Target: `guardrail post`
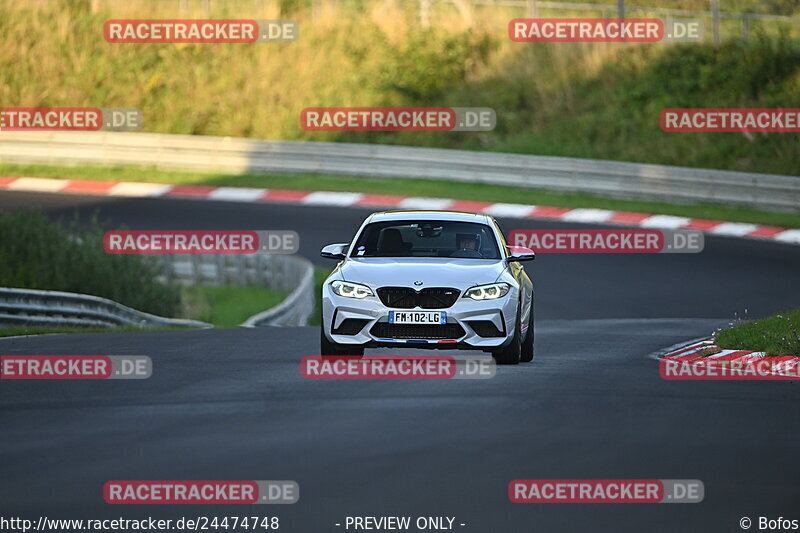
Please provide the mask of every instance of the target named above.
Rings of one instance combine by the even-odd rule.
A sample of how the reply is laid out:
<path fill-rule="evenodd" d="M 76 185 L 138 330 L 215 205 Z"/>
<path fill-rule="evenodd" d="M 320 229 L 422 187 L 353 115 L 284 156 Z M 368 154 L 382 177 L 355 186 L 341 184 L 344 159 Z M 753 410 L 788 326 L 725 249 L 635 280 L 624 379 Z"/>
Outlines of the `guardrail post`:
<path fill-rule="evenodd" d="M 258 272 L 258 283 L 270 288 L 269 275 L 269 256 L 263 255 L 259 255 Z"/>
<path fill-rule="evenodd" d="M 742 14 L 741 18 L 742 26 L 742 37 L 745 41 L 749 41 L 749 32 L 750 20 L 747 14 Z"/>
<path fill-rule="evenodd" d="M 528 0 L 527 10 L 529 19 L 530 18 L 538 18 L 538 8 L 536 0 Z"/>
<path fill-rule="evenodd" d="M 290 263 L 287 261 L 281 265 L 282 276 L 282 280 L 281 282 L 285 291 L 287 289 L 292 286 L 291 281 L 292 277 L 290 274 L 292 269 Z"/>
<path fill-rule="evenodd" d="M 225 262 L 226 264 L 225 256 L 221 254 L 215 254 L 213 258 L 216 271 L 215 274 L 215 283 L 222 285 L 226 285 L 226 273 Z"/>
<path fill-rule="evenodd" d="M 277 265 L 274 261 L 270 261 L 269 266 L 269 286 L 274 289 L 283 290 L 282 273 L 281 269 L 282 265 L 281 266 Z"/>
<path fill-rule="evenodd" d="M 237 271 L 237 285 L 245 285 L 248 283 L 247 272 L 247 255 L 235 255 L 235 262 Z"/>
<path fill-rule="evenodd" d="M 173 283 L 175 275 L 174 268 L 174 263 L 170 255 L 165 254 L 158 257 L 156 264 L 161 268 L 164 273 L 164 277 L 166 285 L 170 285 Z"/>
<path fill-rule="evenodd" d="M 430 26 L 430 14 L 431 0 L 420 0 L 420 23 L 422 27 L 426 28 Z"/>
<path fill-rule="evenodd" d="M 618 14 L 618 18 L 622 19 L 625 18 L 625 11 L 624 0 L 618 0 L 618 5 L 617 10 Z"/>
<path fill-rule="evenodd" d="M 192 285 L 198 285 L 201 277 L 201 269 L 198 256 L 195 254 L 190 254 L 191 274 Z"/>
<path fill-rule="evenodd" d="M 263 269 L 264 265 L 263 255 L 259 253 L 255 254 L 254 275 L 254 284 L 258 285 L 261 284 L 265 284 L 264 281 Z"/>
<path fill-rule="evenodd" d="M 720 17 L 719 4 L 718 0 L 710 0 L 711 4 L 712 20 L 713 36 L 714 44 L 718 45 L 720 43 L 719 26 Z"/>

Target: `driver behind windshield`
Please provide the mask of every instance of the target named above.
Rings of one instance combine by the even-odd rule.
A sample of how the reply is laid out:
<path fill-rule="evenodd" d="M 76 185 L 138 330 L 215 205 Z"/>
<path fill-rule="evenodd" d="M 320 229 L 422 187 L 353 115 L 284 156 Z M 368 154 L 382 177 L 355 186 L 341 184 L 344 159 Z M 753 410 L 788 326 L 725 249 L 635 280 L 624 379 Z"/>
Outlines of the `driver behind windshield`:
<path fill-rule="evenodd" d="M 480 237 L 478 234 L 468 233 L 457 233 L 456 236 L 457 250 L 452 256 L 469 257 L 483 257 L 479 250 L 480 241 Z"/>

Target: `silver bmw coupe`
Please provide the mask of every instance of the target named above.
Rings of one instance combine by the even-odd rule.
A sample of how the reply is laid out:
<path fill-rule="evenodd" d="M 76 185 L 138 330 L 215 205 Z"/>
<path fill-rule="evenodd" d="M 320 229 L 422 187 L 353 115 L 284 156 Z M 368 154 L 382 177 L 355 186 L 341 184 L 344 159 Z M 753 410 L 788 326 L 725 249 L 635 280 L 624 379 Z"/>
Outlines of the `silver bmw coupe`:
<path fill-rule="evenodd" d="M 387 347 L 406 347 L 436 349 L 470 349 L 491 352 L 498 365 L 532 361 L 534 354 L 533 284 L 519 263 L 535 259 L 535 253 L 527 248 L 508 246 L 496 220 L 485 214 L 445 211 L 390 211 L 375 213 L 366 218 L 351 242 L 324 246 L 321 256 L 341 261 L 323 283 L 321 350 L 323 356 L 363 355 L 364 348 Z"/>

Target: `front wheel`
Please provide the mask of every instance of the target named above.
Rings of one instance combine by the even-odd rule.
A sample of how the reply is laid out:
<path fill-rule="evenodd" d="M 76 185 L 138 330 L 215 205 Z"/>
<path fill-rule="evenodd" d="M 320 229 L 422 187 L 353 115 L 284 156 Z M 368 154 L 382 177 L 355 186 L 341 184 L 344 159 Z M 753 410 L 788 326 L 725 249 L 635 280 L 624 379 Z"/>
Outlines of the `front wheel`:
<path fill-rule="evenodd" d="M 506 346 L 493 351 L 492 354 L 495 360 L 498 365 L 514 365 L 519 363 L 521 359 L 522 346 L 521 329 L 521 303 L 516 316 L 514 335 L 510 343 Z"/>
<path fill-rule="evenodd" d="M 521 362 L 531 362 L 534 358 L 534 314 L 533 301 L 531 301 L 531 307 L 528 322 L 528 327 L 525 338 L 522 343 L 521 356 Z"/>
<path fill-rule="evenodd" d="M 328 340 L 324 332 L 324 324 L 321 329 L 320 344 L 320 354 L 324 357 L 357 356 L 363 356 L 364 352 L 364 348 L 358 345 L 349 345 L 339 344 Z"/>

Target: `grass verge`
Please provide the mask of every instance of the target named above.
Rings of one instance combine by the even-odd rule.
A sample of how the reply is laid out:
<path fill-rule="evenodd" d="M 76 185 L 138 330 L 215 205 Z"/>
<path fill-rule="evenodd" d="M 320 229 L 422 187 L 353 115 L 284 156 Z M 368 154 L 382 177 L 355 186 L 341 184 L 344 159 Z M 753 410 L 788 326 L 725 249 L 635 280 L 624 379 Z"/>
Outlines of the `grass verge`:
<path fill-rule="evenodd" d="M 277 305 L 287 297 L 290 292 L 273 290 L 258 286 L 197 286 L 184 288 L 182 292 L 184 311 L 188 318 L 199 320 L 210 323 L 217 327 L 229 328 L 238 326 L 251 316 Z"/>
<path fill-rule="evenodd" d="M 800 228 L 800 213 L 769 212 L 745 207 L 713 204 L 683 204 L 615 199 L 585 194 L 567 194 L 533 189 L 473 183 L 454 183 L 449 181 L 399 178 L 373 178 L 353 176 L 335 176 L 315 174 L 236 174 L 172 171 L 139 166 L 109 167 L 84 165 L 67 167 L 40 165 L 22 165 L 3 163 L 0 167 L 0 176 L 22 176 L 100 181 L 134 181 L 165 184 L 273 188 L 296 190 L 342 191 L 392 195 L 452 198 L 462 200 L 516 203 L 577 208 L 594 208 L 671 215 L 714 220 L 751 223 L 791 228 Z"/>
<path fill-rule="evenodd" d="M 720 331 L 715 338 L 716 343 L 720 348 L 762 351 L 767 352 L 768 355 L 789 355 L 800 356 L 800 309 L 739 325 Z"/>

